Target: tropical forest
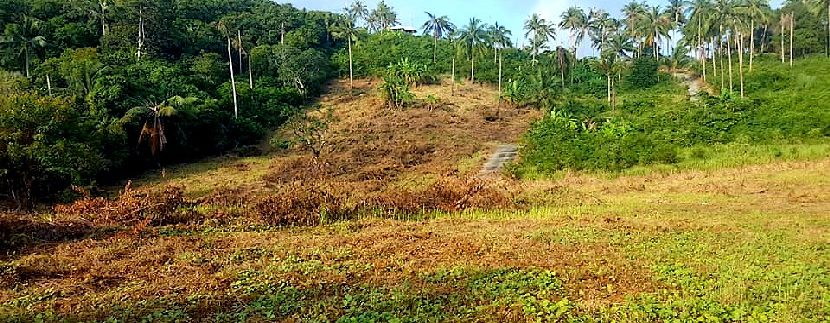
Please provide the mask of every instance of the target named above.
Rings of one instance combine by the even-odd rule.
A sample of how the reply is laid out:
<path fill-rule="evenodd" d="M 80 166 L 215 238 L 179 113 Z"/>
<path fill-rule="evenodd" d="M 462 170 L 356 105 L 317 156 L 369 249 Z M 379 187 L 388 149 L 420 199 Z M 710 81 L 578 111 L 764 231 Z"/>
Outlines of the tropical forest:
<path fill-rule="evenodd" d="M 535 1 L 269 0 L 0 0 L 0 322 L 826 322 L 830 316 L 830 0 L 657 0 L 622 2 L 607 0 Z"/>

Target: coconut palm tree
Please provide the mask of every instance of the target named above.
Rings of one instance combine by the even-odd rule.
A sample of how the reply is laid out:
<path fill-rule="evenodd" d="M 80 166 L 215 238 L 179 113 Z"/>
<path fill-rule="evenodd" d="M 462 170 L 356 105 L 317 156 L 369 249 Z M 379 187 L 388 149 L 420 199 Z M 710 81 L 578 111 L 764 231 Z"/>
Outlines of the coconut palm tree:
<path fill-rule="evenodd" d="M 826 20 L 827 26 L 827 41 L 826 56 L 830 58 L 830 0 L 808 0 L 808 3 L 816 14 L 820 16 L 822 15 L 826 15 L 827 21 Z"/>
<path fill-rule="evenodd" d="M 555 30 L 545 19 L 541 18 L 538 14 L 534 13 L 530 17 L 525 23 L 524 29 L 526 30 L 525 37 L 529 37 L 532 62 L 537 62 L 537 57 L 541 51 L 547 47 L 548 42 L 555 39 Z"/>
<path fill-rule="evenodd" d="M 44 48 L 46 45 L 46 38 L 40 35 L 40 27 L 43 21 L 28 15 L 23 14 L 20 23 L 6 24 L 4 32 L 6 41 L 4 42 L 18 49 L 19 56 L 23 58 L 25 75 L 28 79 L 30 76 L 31 52 L 39 48 Z"/>
<path fill-rule="evenodd" d="M 436 60 L 437 52 L 437 44 L 438 40 L 450 34 L 455 31 L 456 27 L 453 23 L 450 22 L 447 16 L 438 17 L 432 13 L 426 12 L 429 18 L 422 27 L 424 35 L 430 35 L 434 38 L 433 55 L 433 64 Z"/>
<path fill-rule="evenodd" d="M 475 18 L 471 18 L 469 22 L 461 32 L 461 38 L 465 45 L 468 52 L 471 63 L 471 82 L 475 83 L 475 57 L 476 51 L 481 44 L 485 43 L 486 37 L 485 27 L 480 19 Z"/>
<path fill-rule="evenodd" d="M 497 22 L 493 25 L 489 26 L 487 34 L 493 48 L 494 52 L 494 63 L 498 63 L 498 53 L 499 49 L 507 48 L 512 46 L 511 36 L 513 32 Z"/>
<path fill-rule="evenodd" d="M 560 28 L 570 30 L 571 49 L 572 55 L 575 59 L 578 53 L 576 53 L 578 46 L 582 41 L 587 32 L 588 24 L 588 18 L 584 11 L 578 7 L 571 7 L 561 15 L 561 21 L 559 25 Z"/>
<path fill-rule="evenodd" d="M 705 83 L 707 76 L 707 71 L 706 64 L 708 56 L 706 45 L 710 36 L 709 32 L 711 28 L 711 19 L 712 5 L 710 0 L 694 0 L 686 10 L 689 18 L 689 22 L 686 26 L 684 34 L 687 44 L 697 43 L 697 48 L 698 58 L 702 65 L 703 77 Z"/>
<path fill-rule="evenodd" d="M 672 24 L 672 31 L 675 37 L 682 28 L 681 27 L 687 22 L 685 12 L 686 4 L 686 0 L 668 0 L 669 4 L 666 9 L 665 13 L 669 18 Z M 671 49 L 671 46 L 668 47 L 670 57 L 674 53 Z"/>
<path fill-rule="evenodd" d="M 225 21 L 221 19 L 216 25 L 217 29 L 227 38 L 227 46 L 229 65 L 230 76 L 232 92 L 233 96 L 234 108 L 234 118 L 238 118 L 238 101 L 235 80 L 233 63 L 232 54 L 232 46 L 231 33 Z"/>
<path fill-rule="evenodd" d="M 357 26 L 357 23 L 360 19 L 367 23 L 367 19 L 369 16 L 369 12 L 368 8 L 364 2 L 360 0 L 355 0 L 344 10 L 352 21 L 354 26 Z"/>
<path fill-rule="evenodd" d="M 595 68 L 601 72 L 606 76 L 607 84 L 607 99 L 610 106 L 615 110 L 615 103 L 613 97 L 614 80 L 612 76 L 616 75 L 621 68 L 617 54 L 607 51 L 605 51 L 600 53 L 600 58 L 594 62 Z"/>
<path fill-rule="evenodd" d="M 335 38 L 347 40 L 347 46 L 349 57 L 349 70 L 350 90 L 354 89 L 353 47 L 353 43 L 358 40 L 359 31 L 356 27 L 355 21 L 349 13 L 340 19 L 334 26 L 333 35 Z"/>
<path fill-rule="evenodd" d="M 588 16 L 588 24 L 590 33 L 596 48 L 603 48 L 605 41 L 610 34 L 610 26 L 613 22 L 608 13 L 602 9 L 590 9 Z"/>
<path fill-rule="evenodd" d="M 739 6 L 738 11 L 744 15 L 749 19 L 749 33 L 750 39 L 749 44 L 750 46 L 749 51 L 750 55 L 749 60 L 749 71 L 753 71 L 753 65 L 755 50 L 755 31 L 756 21 L 766 21 L 769 10 L 769 0 L 744 0 Z"/>
<path fill-rule="evenodd" d="M 381 0 L 378 4 L 376 8 L 371 12 L 369 16 L 369 20 L 373 22 L 374 27 L 376 31 L 385 31 L 398 24 L 398 20 L 397 15 L 393 8 L 387 5 L 384 0 Z"/>
<path fill-rule="evenodd" d="M 641 3 L 633 1 L 624 6 L 622 10 L 624 17 L 627 35 L 637 42 L 637 55 L 639 58 L 644 43 L 642 40 L 645 36 L 645 32 L 647 29 L 643 22 L 647 12 L 647 6 Z"/>

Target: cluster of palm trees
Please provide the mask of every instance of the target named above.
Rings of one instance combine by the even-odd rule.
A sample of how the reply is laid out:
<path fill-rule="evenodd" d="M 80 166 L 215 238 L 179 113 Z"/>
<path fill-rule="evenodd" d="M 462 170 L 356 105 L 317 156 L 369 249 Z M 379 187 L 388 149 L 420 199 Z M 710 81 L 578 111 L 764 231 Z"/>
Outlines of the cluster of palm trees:
<path fill-rule="evenodd" d="M 397 15 L 393 8 L 385 3 L 385 1 L 381 0 L 375 9 L 370 10 L 363 1 L 357 0 L 353 2 L 346 8 L 344 10 L 347 16 L 354 26 L 358 26 L 360 22 L 364 23 L 366 29 L 370 32 L 382 32 L 390 29 L 399 23 Z"/>

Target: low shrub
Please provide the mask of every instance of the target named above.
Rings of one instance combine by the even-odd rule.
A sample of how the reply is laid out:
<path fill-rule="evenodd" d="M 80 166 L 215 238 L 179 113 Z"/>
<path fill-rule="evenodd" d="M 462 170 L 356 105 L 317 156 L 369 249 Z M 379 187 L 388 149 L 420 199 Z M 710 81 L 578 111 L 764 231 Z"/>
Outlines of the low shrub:
<path fill-rule="evenodd" d="M 111 225 L 138 225 L 144 223 L 148 225 L 167 225 L 191 222 L 197 220 L 196 213 L 191 210 L 193 203 L 186 200 L 183 186 L 168 186 L 162 191 L 146 192 L 127 188 L 115 201 L 100 197 L 95 198 L 87 197 L 70 204 L 58 205 L 54 209 L 57 214 L 80 216 L 87 219 L 96 224 Z"/>
<path fill-rule="evenodd" d="M 345 197 L 337 196 L 319 187 L 296 184 L 282 189 L 276 194 L 268 197 L 256 203 L 255 209 L 261 221 L 269 225 L 286 227 L 293 226 L 313 226 L 332 221 L 345 220 L 351 218 L 354 213 L 354 209 L 347 206 Z"/>

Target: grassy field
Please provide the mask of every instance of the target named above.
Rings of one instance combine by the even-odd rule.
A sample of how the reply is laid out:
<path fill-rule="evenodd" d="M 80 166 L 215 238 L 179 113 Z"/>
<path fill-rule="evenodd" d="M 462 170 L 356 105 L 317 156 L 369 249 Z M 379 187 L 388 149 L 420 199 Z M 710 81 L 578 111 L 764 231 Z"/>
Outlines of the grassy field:
<path fill-rule="evenodd" d="M 35 221 L 19 220 L 27 230 L 13 236 L 0 265 L 0 321 L 121 321 L 128 322 L 253 321 L 421 322 L 426 321 L 539 321 L 612 322 L 681 321 L 821 322 L 830 317 L 830 153 L 827 143 L 778 145 L 734 144 L 683 151 L 681 163 L 631 169 L 621 174 L 562 172 L 553 178 L 516 180 L 501 178 L 482 180 L 480 185 L 498 186 L 513 202 L 503 207 L 454 211 L 439 209 L 396 217 L 368 212 L 344 221 L 328 221 L 316 226 L 278 227 L 256 220 L 263 198 L 297 188 L 290 183 L 305 179 L 346 192 L 349 199 L 426 188 L 445 177 L 475 177 L 483 160 L 498 142 L 515 142 L 539 112 L 507 110 L 505 121 L 488 122 L 480 107 L 491 104 L 493 89 L 465 87 L 458 98 L 451 98 L 441 86 L 419 87 L 418 94 L 433 93 L 442 97 L 444 107 L 428 114 L 425 110 L 389 111 L 368 94 L 353 100 L 334 95 L 323 100 L 323 106 L 334 108 L 339 120 L 332 130 L 333 146 L 327 162 L 348 168 L 312 173 L 307 154 L 292 150 L 265 157 L 221 159 L 173 168 L 132 182 L 136 190 L 158 190 L 171 183 L 183 187 L 192 219 L 163 224 L 114 225 L 96 217 L 45 214 Z M 231 202 L 215 198 L 228 195 Z"/>

